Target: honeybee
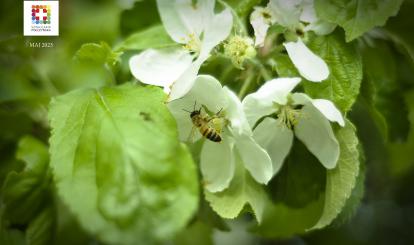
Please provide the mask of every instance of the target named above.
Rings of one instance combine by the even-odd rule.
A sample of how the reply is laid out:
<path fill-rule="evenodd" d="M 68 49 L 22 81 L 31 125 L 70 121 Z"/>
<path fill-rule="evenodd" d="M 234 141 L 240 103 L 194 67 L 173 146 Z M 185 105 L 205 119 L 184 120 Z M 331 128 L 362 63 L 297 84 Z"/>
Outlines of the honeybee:
<path fill-rule="evenodd" d="M 200 109 L 197 110 L 195 109 L 196 103 L 194 105 L 193 111 L 190 111 L 184 110 L 190 113 L 190 117 L 192 121 L 193 125 L 190 136 L 194 135 L 194 129 L 197 128 L 202 136 L 214 142 L 220 142 L 222 141 L 221 132 L 221 120 L 220 116 L 221 108 L 214 116 L 202 115 L 201 111 L 203 107 L 204 106 L 200 106 Z"/>

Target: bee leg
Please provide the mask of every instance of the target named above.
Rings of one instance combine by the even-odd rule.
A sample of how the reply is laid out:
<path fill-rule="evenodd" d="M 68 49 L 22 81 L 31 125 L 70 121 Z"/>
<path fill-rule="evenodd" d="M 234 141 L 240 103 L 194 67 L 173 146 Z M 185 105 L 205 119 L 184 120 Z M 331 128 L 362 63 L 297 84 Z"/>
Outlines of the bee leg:
<path fill-rule="evenodd" d="M 213 115 L 214 116 L 209 117 L 207 121 L 209 122 L 214 119 L 221 118 L 221 115 L 220 114 L 223 108 L 221 108 L 218 112 Z"/>
<path fill-rule="evenodd" d="M 220 114 L 223 109 L 222 107 L 215 115 L 215 116 L 220 117 Z"/>

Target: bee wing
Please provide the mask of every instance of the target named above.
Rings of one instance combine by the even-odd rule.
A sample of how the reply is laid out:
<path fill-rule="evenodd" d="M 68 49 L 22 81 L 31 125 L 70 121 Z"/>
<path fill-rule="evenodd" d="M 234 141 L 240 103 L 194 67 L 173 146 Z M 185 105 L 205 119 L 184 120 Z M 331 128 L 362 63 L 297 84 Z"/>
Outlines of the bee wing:
<path fill-rule="evenodd" d="M 194 137 L 196 132 L 196 128 L 197 127 L 193 126 L 192 127 L 190 134 L 188 135 L 187 142 L 194 143 Z"/>

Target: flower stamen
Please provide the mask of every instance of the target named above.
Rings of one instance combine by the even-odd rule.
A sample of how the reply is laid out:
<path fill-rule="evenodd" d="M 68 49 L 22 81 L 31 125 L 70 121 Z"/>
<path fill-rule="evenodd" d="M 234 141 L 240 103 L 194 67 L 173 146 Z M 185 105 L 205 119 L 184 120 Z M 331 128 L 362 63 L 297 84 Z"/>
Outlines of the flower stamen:
<path fill-rule="evenodd" d="M 188 35 L 188 39 L 187 43 L 183 46 L 184 48 L 185 49 L 192 53 L 199 54 L 201 49 L 201 42 L 199 38 L 193 33 L 192 33 Z"/>
<path fill-rule="evenodd" d="M 296 126 L 298 122 L 300 117 L 302 116 L 302 112 L 301 109 L 296 109 L 289 105 L 284 105 L 280 107 L 278 117 L 279 118 L 279 122 L 287 127 L 287 128 L 292 129 Z"/>

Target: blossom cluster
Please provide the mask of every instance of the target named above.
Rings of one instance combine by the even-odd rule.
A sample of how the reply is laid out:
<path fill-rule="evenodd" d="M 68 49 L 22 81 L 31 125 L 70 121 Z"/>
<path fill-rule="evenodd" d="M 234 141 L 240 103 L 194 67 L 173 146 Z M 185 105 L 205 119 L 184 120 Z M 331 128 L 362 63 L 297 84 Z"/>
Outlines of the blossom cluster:
<path fill-rule="evenodd" d="M 258 183 L 267 184 L 279 171 L 292 146 L 295 135 L 320 162 L 327 169 L 335 168 L 339 157 L 340 148 L 330 122 L 344 126 L 345 122 L 340 112 L 331 101 L 323 99 L 314 99 L 303 93 L 292 91 L 302 81 L 302 77 L 278 77 L 265 82 L 257 91 L 240 98 L 231 90 L 211 75 L 198 74 L 201 67 L 213 54 L 216 47 L 224 43 L 224 56 L 229 58 L 236 67 L 243 69 L 243 61 L 254 57 L 256 50 L 264 46 L 269 28 L 276 25 L 283 28 L 285 36 L 283 46 L 299 74 L 308 82 L 321 82 L 329 77 L 329 68 L 325 61 L 315 54 L 305 45 L 308 31 L 322 36 L 333 31 L 336 26 L 319 20 L 316 16 L 312 0 L 270 0 L 266 7 L 257 6 L 249 18 L 254 32 L 254 43 L 252 38 L 231 33 L 237 16 L 224 4 L 220 12 L 216 12 L 215 0 L 199 0 L 196 4 L 191 0 L 156 0 L 161 19 L 166 31 L 177 46 L 159 49 L 148 49 L 132 57 L 129 64 L 133 76 L 142 83 L 161 86 L 168 96 L 168 107 L 176 119 L 180 139 L 190 143 L 204 138 L 200 156 L 200 166 L 206 189 L 211 192 L 223 191 L 229 186 L 235 172 L 236 161 L 240 161 Z M 208 139 L 214 134 L 220 134 L 219 142 Z"/>

